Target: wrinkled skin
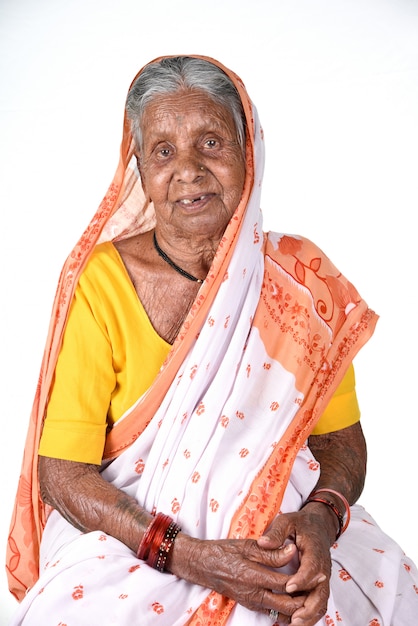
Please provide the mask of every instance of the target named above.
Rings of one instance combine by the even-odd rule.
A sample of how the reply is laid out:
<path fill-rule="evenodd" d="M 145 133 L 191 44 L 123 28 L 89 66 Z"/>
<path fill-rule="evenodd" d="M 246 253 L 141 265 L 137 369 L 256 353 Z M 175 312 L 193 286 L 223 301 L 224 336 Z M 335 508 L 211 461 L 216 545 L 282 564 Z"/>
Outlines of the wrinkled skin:
<path fill-rule="evenodd" d="M 301 511 L 277 516 L 267 533 L 257 540 L 199 540 L 179 532 L 168 562 L 168 570 L 179 577 L 225 595 L 251 610 L 268 613 L 271 608 L 277 610 L 283 623 L 304 626 L 313 626 L 326 612 L 331 568 L 330 547 L 334 541 L 338 527 L 337 519 L 329 508 L 319 503 L 313 503 L 304 507 Z M 101 530 L 117 538 L 136 552 L 143 534 L 152 518 L 133 498 L 109 484 L 101 477 L 98 466 L 44 457 L 40 457 L 41 494 L 45 502 L 53 506 L 72 524 L 84 532 Z M 316 487 L 337 489 L 353 504 L 360 494 L 364 483 L 366 460 L 366 447 L 360 425 L 356 425 L 330 434 L 311 437 L 309 441 L 311 449 L 321 463 L 321 477 Z M 297 556 L 300 562 L 296 572 L 290 576 L 271 570 L 285 565 Z M 341 509 L 341 501 L 330 493 L 326 495 Z"/>

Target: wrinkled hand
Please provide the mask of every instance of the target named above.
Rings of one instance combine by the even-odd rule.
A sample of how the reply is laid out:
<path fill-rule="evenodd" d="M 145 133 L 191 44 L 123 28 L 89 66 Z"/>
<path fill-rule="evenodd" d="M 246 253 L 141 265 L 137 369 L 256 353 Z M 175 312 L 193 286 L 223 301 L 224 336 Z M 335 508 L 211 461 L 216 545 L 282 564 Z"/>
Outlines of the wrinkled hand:
<path fill-rule="evenodd" d="M 335 521 L 322 504 L 313 503 L 308 505 L 298 512 L 280 515 L 273 522 L 270 528 L 258 541 L 258 545 L 264 549 L 264 564 L 269 560 L 265 557 L 270 553 L 273 559 L 275 553 L 289 537 L 294 541 L 298 551 L 299 559 L 299 566 L 296 572 L 287 579 L 285 590 L 289 595 L 300 594 L 303 599 L 303 604 L 292 613 L 291 624 L 295 626 L 313 626 L 325 615 L 329 596 L 329 584 L 331 569 L 330 547 L 335 537 Z"/>
<path fill-rule="evenodd" d="M 180 533 L 176 538 L 168 569 L 174 574 L 188 581 L 218 592 L 251 610 L 267 613 L 272 609 L 278 611 L 284 623 L 289 623 L 292 614 L 304 605 L 305 597 L 298 595 L 292 596 L 286 592 L 286 586 L 289 582 L 290 576 L 276 571 L 271 568 L 280 568 L 288 564 L 296 555 L 297 551 L 294 544 L 265 550 L 254 540 L 197 540 Z M 272 535 L 270 541 L 276 541 Z"/>

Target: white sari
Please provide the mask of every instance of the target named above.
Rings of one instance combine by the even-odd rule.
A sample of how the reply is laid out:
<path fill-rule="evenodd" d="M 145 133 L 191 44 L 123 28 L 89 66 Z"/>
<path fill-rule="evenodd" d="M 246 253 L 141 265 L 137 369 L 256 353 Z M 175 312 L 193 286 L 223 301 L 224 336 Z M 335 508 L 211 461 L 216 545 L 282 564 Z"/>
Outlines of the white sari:
<path fill-rule="evenodd" d="M 169 513 L 187 534 L 206 539 L 259 536 L 277 514 L 298 510 L 319 479 L 320 467 L 304 443 L 353 357 L 372 332 L 376 318 L 354 289 L 315 246 L 304 239 L 276 234 L 263 235 L 260 198 L 264 158 L 262 133 L 255 108 L 247 101 L 252 117 L 252 184 L 244 205 L 231 220 L 210 272 L 172 352 L 153 387 L 114 428 L 114 436 L 146 408 L 155 388 L 161 387 L 167 370 L 174 371 L 149 421 L 130 446 L 121 445 L 117 456 L 110 453 L 102 468 L 103 478 L 131 495 L 149 511 Z M 10 625 L 85 626 L 120 624 L 173 626 L 189 624 L 241 626 L 272 624 L 268 615 L 252 612 L 204 588 L 150 568 L 125 545 L 100 531 L 81 534 L 55 511 L 50 514 L 42 535 L 39 579 L 29 590 Z M 349 528 L 331 549 L 333 565 L 328 613 L 318 624 L 325 626 L 410 626 L 418 616 L 418 573 L 396 543 L 386 536 L 360 506 L 353 506 Z M 114 238 L 129 230 L 131 221 L 129 205 L 135 194 L 126 186 L 117 214 L 107 219 L 100 239 Z M 183 337 L 188 341 L 187 351 L 182 348 Z M 120 226 L 121 216 L 128 226 Z"/>

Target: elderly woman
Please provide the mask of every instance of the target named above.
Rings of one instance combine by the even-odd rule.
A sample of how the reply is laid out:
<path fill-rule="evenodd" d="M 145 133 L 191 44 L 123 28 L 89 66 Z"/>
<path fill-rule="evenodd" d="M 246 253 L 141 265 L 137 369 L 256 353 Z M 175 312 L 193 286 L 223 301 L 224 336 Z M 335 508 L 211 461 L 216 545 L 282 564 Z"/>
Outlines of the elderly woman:
<path fill-rule="evenodd" d="M 263 137 L 256 112 L 240 80 L 218 62 L 200 57 L 175 57 L 153 61 L 138 74 L 128 94 L 120 165 L 103 203 L 67 261 L 60 280 L 29 432 L 9 543 L 8 570 L 11 591 L 22 601 L 12 624 L 74 625 L 119 624 L 206 625 L 298 624 L 407 625 L 418 612 L 418 576 L 415 567 L 356 502 L 363 488 L 367 453 L 359 421 L 351 360 L 372 333 L 377 318 L 350 284 L 314 244 L 300 237 L 263 232 L 259 206 L 263 165 Z"/>

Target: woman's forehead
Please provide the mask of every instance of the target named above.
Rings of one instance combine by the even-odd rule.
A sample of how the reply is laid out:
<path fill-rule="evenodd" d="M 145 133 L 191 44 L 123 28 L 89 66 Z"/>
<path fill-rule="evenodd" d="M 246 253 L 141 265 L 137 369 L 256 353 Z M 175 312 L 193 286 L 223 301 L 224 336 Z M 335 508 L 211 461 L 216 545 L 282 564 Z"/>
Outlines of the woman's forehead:
<path fill-rule="evenodd" d="M 145 108 L 141 126 L 143 133 L 152 133 L 172 126 L 183 127 L 215 127 L 224 128 L 235 135 L 236 131 L 233 117 L 229 109 L 216 102 L 208 95 L 201 91 L 190 90 L 169 94 L 156 96 Z"/>

